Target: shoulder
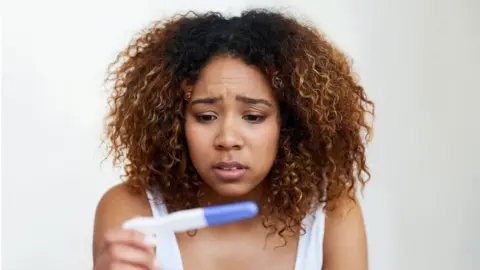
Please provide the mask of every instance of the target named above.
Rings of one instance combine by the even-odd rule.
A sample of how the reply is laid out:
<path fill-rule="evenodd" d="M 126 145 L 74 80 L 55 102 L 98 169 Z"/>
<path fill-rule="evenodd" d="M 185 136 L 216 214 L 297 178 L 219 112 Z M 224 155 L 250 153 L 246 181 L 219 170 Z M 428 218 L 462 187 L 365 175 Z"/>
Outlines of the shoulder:
<path fill-rule="evenodd" d="M 345 198 L 334 211 L 328 212 L 325 216 L 325 227 L 323 247 L 324 269 L 337 269 L 362 270 L 367 269 L 368 265 L 367 258 L 367 245 L 364 221 L 362 211 L 360 206 L 358 200 L 352 200 Z"/>
<path fill-rule="evenodd" d="M 138 216 L 151 215 L 151 211 L 146 192 L 142 193 L 133 192 L 127 185 L 123 183 L 115 186 L 106 191 L 98 203 L 96 210 L 96 218 L 100 218 L 100 222 L 104 217 L 108 217 L 109 223 L 123 223 L 123 221 L 134 216 Z"/>
<path fill-rule="evenodd" d="M 119 229 L 125 221 L 137 216 L 151 216 L 152 214 L 149 202 L 146 193 L 140 194 L 132 192 L 126 184 L 120 184 L 111 188 L 103 195 L 98 204 L 96 210 L 95 215 L 93 239 L 93 249 L 94 255 L 103 245 L 104 240 L 103 238 L 106 232 L 113 229 Z"/>

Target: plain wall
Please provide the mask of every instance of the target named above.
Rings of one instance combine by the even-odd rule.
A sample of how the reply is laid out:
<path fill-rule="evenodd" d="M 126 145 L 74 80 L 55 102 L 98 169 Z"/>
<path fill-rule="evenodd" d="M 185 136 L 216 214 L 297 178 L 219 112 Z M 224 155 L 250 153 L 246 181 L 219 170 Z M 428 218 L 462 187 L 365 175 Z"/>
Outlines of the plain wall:
<path fill-rule="evenodd" d="M 354 59 L 354 65 L 370 97 L 376 102 L 377 110 L 375 137 L 368 154 L 372 177 L 362 200 L 368 233 L 370 262 L 372 270 L 480 269 L 480 209 L 476 193 L 479 189 L 480 88 L 478 84 L 480 53 L 480 2 L 473 0 L 442 1 L 424 0 L 354 0 L 280 1 L 262 1 L 263 6 L 277 5 L 290 8 L 291 12 L 315 22 L 331 39 Z M 245 7 L 258 7 L 257 1 L 105 1 L 42 1 L 12 0 L 3 2 L 2 125 L 2 265 L 5 270 L 50 269 L 91 270 L 91 243 L 94 209 L 101 195 L 112 185 L 119 182 L 119 171 L 111 168 L 110 163 L 100 164 L 104 152 L 100 147 L 103 119 L 106 112 L 106 98 L 102 85 L 107 66 L 135 33 L 150 22 L 186 9 L 236 12 Z"/>

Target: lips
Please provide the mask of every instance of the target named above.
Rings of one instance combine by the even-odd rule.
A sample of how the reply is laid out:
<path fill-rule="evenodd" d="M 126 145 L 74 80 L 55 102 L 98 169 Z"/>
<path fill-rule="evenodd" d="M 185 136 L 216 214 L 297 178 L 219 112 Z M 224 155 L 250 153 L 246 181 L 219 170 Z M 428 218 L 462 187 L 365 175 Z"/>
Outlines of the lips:
<path fill-rule="evenodd" d="M 222 162 L 218 163 L 213 167 L 217 169 L 229 170 L 240 169 L 244 169 L 247 167 L 242 164 L 234 161 L 230 162 Z"/>
<path fill-rule="evenodd" d="M 213 168 L 214 173 L 221 179 L 230 181 L 237 180 L 244 175 L 247 169 L 248 168 L 244 165 L 240 163 L 233 161 L 231 162 L 221 162 L 216 164 Z"/>

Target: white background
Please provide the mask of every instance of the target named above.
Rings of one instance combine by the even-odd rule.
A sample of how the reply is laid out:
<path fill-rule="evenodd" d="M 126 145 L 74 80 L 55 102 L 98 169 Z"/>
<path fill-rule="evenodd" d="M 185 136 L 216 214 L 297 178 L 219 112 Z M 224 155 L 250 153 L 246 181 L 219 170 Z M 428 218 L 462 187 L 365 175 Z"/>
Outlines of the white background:
<path fill-rule="evenodd" d="M 480 170 L 480 87 L 478 81 L 480 74 L 480 2 L 475 0 L 395 0 L 228 1 L 224 0 L 198 1 L 113 1 L 10 0 L 3 3 L 2 124 L 2 267 L 7 270 L 56 269 L 82 270 L 91 268 L 91 238 L 95 206 L 103 192 L 118 181 L 118 171 L 112 169 L 109 162 L 101 166 L 102 150 L 99 146 L 106 106 L 102 84 L 107 66 L 135 33 L 150 22 L 188 9 L 236 12 L 245 7 L 271 6 L 275 3 L 315 22 L 339 46 L 350 55 L 368 93 L 377 105 L 376 136 L 369 150 L 369 162 L 374 176 L 367 188 L 363 202 L 368 233 L 371 270 L 480 269 L 480 210 L 478 197 Z"/>

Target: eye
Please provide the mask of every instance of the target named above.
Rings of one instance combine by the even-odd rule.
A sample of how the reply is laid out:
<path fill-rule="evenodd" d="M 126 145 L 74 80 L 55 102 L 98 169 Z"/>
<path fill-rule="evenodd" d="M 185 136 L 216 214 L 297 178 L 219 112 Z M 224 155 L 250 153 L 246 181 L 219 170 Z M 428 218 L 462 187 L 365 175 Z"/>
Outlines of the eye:
<path fill-rule="evenodd" d="M 217 119 L 218 118 L 214 115 L 210 114 L 198 114 L 194 117 L 196 117 L 197 121 L 203 123 L 207 123 Z"/>
<path fill-rule="evenodd" d="M 247 120 L 249 122 L 255 123 L 259 123 L 264 122 L 262 121 L 266 118 L 264 116 L 260 115 L 253 114 L 249 114 L 244 116 L 243 115 L 243 119 Z"/>

